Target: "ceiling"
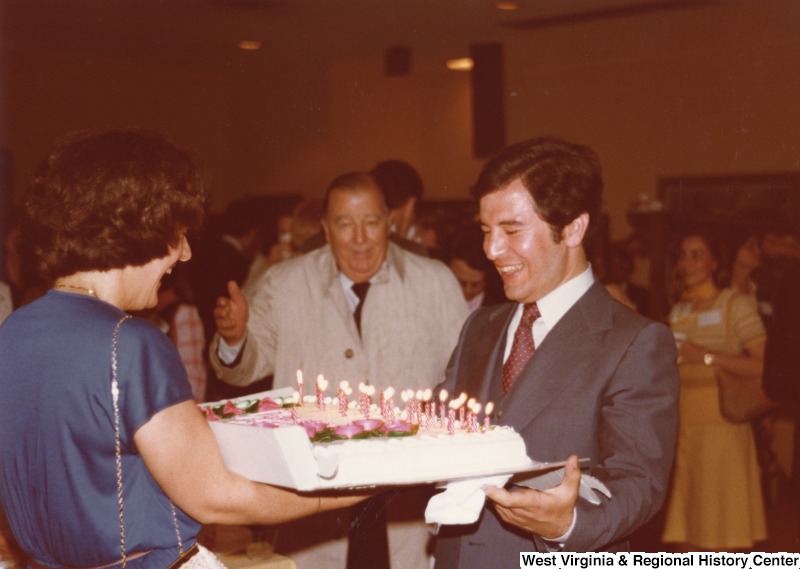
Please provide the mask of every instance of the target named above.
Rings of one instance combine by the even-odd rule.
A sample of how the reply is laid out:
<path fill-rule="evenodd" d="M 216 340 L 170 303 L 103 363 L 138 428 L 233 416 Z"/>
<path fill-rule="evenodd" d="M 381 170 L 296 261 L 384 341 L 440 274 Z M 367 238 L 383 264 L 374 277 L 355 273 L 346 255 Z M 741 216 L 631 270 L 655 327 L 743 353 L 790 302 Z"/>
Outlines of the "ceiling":
<path fill-rule="evenodd" d="M 495 9 L 492 0 L 0 0 L 0 43 L 3 59 L 72 55 L 86 58 L 111 57 L 121 60 L 148 61 L 179 65 L 273 67 L 321 64 L 334 59 L 381 55 L 393 46 L 406 46 L 412 51 L 415 61 L 447 59 L 466 55 L 469 44 L 507 40 L 548 28 L 579 25 L 596 21 L 627 18 L 668 11 L 699 9 L 718 2 L 711 0 L 519 0 L 520 8 L 512 12 Z M 241 39 L 261 41 L 261 50 L 245 52 L 236 46 Z"/>

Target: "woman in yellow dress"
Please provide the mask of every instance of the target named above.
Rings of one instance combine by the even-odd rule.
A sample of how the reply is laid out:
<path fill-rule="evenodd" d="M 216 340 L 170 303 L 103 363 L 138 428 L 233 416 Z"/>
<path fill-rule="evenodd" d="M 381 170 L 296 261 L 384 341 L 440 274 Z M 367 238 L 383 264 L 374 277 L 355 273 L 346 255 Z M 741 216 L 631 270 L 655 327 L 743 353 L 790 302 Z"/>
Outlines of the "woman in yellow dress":
<path fill-rule="evenodd" d="M 766 539 L 766 524 L 754 435 L 750 424 L 732 424 L 724 419 L 719 410 L 719 394 L 714 372 L 717 368 L 743 376 L 761 377 L 766 334 L 752 295 L 742 295 L 729 288 L 722 289 L 716 279 L 721 267 L 721 256 L 713 238 L 692 232 L 681 240 L 676 267 L 683 294 L 670 312 L 669 322 L 678 343 L 681 390 L 679 434 L 671 490 L 667 505 L 663 542 L 676 544 L 679 551 L 705 550 L 726 551 L 750 549 L 755 543 Z"/>

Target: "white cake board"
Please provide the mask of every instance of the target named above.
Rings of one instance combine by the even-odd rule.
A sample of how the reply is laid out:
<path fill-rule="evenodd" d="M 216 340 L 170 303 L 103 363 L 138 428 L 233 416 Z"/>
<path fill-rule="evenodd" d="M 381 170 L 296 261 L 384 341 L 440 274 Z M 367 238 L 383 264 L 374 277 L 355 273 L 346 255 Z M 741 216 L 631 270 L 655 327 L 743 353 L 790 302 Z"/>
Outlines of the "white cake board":
<path fill-rule="evenodd" d="M 364 484 L 350 485 L 318 476 L 319 466 L 313 453 L 312 446 L 303 427 L 291 426 L 274 429 L 256 427 L 213 420 L 209 425 L 217 440 L 224 462 L 230 470 L 251 480 L 302 491 L 313 491 L 325 489 L 338 489 L 363 488 Z M 556 479 L 560 471 L 562 477 L 564 462 L 549 463 L 532 461 L 512 469 L 498 469 L 490 464 L 476 465 L 475 469 L 451 478 L 433 480 L 423 477 L 416 479 L 392 479 L 390 472 L 384 480 L 376 480 L 374 486 L 399 486 L 441 483 L 456 480 L 508 474 L 516 475 L 512 481 L 518 484 L 543 489 Z M 270 397 L 290 397 L 294 391 L 291 387 L 254 394 L 234 399 L 233 402 Z M 220 402 L 202 404 L 203 407 L 219 405 Z M 582 466 L 589 461 L 583 460 Z"/>

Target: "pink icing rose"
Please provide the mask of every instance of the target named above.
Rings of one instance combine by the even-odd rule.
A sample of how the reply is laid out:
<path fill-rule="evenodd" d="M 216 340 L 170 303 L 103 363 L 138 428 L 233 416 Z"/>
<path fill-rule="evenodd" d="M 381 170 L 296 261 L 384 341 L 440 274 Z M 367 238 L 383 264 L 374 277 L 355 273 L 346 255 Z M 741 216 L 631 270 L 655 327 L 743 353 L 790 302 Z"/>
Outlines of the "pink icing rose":
<path fill-rule="evenodd" d="M 203 411 L 208 421 L 219 421 L 220 417 L 209 407 L 204 407 Z"/>
<path fill-rule="evenodd" d="M 376 419 L 359 419 L 353 421 L 352 424 L 363 428 L 364 431 L 372 431 L 377 429 L 383 426 L 383 421 Z"/>
<path fill-rule="evenodd" d="M 243 413 L 243 411 L 237 407 L 229 400 L 226 403 L 223 408 L 223 415 L 239 415 Z"/>
<path fill-rule="evenodd" d="M 316 436 L 317 433 L 324 430 L 326 426 L 323 422 L 317 421 L 307 420 L 309 421 L 303 421 L 301 424 L 306 431 L 307 435 L 310 439 Z"/>
<path fill-rule="evenodd" d="M 358 434 L 364 432 L 364 428 L 362 426 L 351 423 L 348 424 L 333 426 L 333 430 L 336 435 L 345 437 L 349 439 Z"/>
<path fill-rule="evenodd" d="M 279 409 L 280 405 L 272 399 L 268 397 L 264 397 L 259 401 L 258 412 L 262 412 L 272 410 Z"/>
<path fill-rule="evenodd" d="M 404 421 L 396 421 L 386 425 L 383 430 L 387 433 L 393 432 L 412 433 L 412 424 L 408 422 Z"/>

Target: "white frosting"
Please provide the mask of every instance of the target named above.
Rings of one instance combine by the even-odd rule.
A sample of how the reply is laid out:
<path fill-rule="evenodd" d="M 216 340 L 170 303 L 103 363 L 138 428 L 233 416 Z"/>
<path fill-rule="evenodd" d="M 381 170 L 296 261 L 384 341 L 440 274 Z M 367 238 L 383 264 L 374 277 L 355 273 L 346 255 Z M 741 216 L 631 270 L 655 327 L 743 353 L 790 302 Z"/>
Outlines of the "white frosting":
<path fill-rule="evenodd" d="M 443 433 L 395 438 L 377 438 L 313 444 L 313 451 L 320 467 L 320 476 L 343 485 L 354 485 L 391 484 L 430 481 L 450 480 L 483 474 L 489 464 L 492 471 L 513 471 L 530 464 L 522 438 L 513 429 L 506 427 L 497 427 L 485 433 L 462 433 L 451 435 Z M 332 465 L 338 463 L 337 468 L 333 470 Z"/>
<path fill-rule="evenodd" d="M 417 434 L 412 436 L 351 439 L 310 444 L 311 450 L 316 461 L 320 483 L 329 486 L 358 486 L 428 482 L 457 479 L 494 473 L 519 471 L 530 465 L 523 439 L 510 427 L 495 426 L 490 429 L 471 432 L 457 427 L 454 434 L 450 434 L 446 426 L 434 419 L 418 426 Z M 351 400 L 346 417 L 341 416 L 338 403 L 334 397 L 322 412 L 312 398 L 293 411 L 298 422 L 317 421 L 330 425 L 342 425 L 364 418 Z M 225 422 L 258 427 L 266 424 L 289 427 L 295 425 L 291 410 L 280 409 L 234 417 Z M 369 418 L 380 418 L 374 405 Z M 406 418 L 399 408 L 395 410 L 397 418 Z"/>

